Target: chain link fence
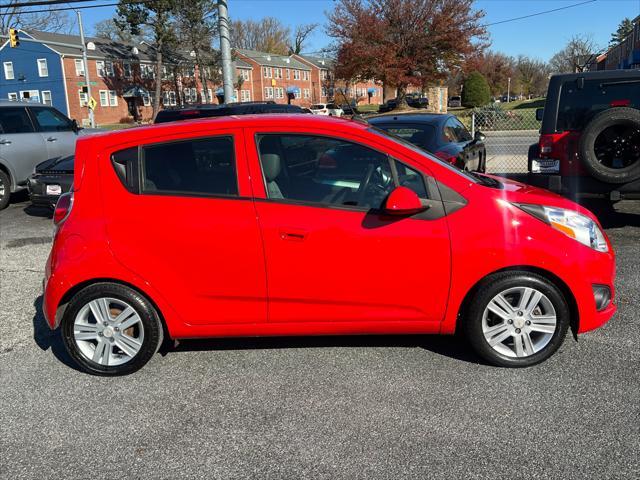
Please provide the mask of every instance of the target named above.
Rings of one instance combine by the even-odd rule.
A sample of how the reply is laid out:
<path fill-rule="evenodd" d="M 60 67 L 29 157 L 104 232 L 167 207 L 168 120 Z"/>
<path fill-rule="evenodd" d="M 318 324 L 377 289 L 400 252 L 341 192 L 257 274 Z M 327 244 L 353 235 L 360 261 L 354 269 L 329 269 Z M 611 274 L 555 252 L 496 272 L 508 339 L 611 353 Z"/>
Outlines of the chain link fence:
<path fill-rule="evenodd" d="M 538 143 L 540 124 L 535 117 L 535 108 L 506 110 L 497 104 L 492 105 L 459 114 L 458 118 L 463 122 L 473 135 L 478 131 L 482 132 L 486 137 L 484 141 L 487 154 L 487 172 L 492 174 L 513 173 L 527 173 L 528 150 L 531 144 Z"/>

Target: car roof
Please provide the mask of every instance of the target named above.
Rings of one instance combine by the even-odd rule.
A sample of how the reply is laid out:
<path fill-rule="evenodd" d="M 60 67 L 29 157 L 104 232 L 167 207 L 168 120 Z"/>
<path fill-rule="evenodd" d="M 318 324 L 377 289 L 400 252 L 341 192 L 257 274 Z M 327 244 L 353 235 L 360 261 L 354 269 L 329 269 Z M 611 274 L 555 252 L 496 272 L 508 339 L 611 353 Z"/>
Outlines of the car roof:
<path fill-rule="evenodd" d="M 449 118 L 454 117 L 454 115 L 446 113 L 447 114 L 435 113 L 417 113 L 409 112 L 405 113 L 397 112 L 389 112 L 389 113 L 368 117 L 366 120 L 373 124 L 388 123 L 407 123 L 418 124 L 422 123 L 426 124 L 437 125 L 444 123 Z"/>
<path fill-rule="evenodd" d="M 296 126 L 315 127 L 321 129 L 341 129 L 366 130 L 370 126 L 365 122 L 337 117 L 314 115 L 306 113 L 278 113 L 272 114 L 229 115 L 225 116 L 201 118 L 162 123 L 90 135 L 91 139 L 106 138 L 112 139 L 114 143 L 125 141 L 124 137 L 133 136 L 143 138 L 155 132 L 161 135 L 165 133 L 186 133 L 199 127 L 232 128 L 278 126 L 287 127 Z"/>
<path fill-rule="evenodd" d="M 572 80 L 583 77 L 585 80 L 594 79 L 626 78 L 640 78 L 640 69 L 628 70 L 611 70 L 595 71 L 552 75 L 551 79 Z"/>

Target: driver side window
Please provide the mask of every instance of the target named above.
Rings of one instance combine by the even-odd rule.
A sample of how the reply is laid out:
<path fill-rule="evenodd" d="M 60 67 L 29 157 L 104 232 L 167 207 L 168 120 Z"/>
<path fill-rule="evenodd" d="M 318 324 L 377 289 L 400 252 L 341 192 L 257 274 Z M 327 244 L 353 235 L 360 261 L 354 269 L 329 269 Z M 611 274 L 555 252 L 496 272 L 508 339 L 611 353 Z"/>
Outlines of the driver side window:
<path fill-rule="evenodd" d="M 378 209 L 395 185 L 387 155 L 361 145 L 339 139 L 321 136 L 286 134 L 265 134 L 257 136 L 257 142 L 268 198 L 275 200 L 288 200 L 325 205 L 358 207 L 369 209 Z"/>

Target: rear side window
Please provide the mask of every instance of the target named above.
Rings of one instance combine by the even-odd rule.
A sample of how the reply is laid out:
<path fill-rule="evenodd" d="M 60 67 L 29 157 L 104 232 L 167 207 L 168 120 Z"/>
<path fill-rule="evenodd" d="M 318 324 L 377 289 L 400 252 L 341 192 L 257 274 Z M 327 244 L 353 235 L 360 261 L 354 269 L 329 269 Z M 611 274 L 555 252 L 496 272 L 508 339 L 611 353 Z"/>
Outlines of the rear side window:
<path fill-rule="evenodd" d="M 213 137 L 146 146 L 142 148 L 142 189 L 144 193 L 157 193 L 199 195 L 238 195 L 237 181 L 233 139 L 229 136 Z"/>
<path fill-rule="evenodd" d="M 122 183 L 130 192 L 135 193 L 138 191 L 138 147 L 133 147 L 127 149 L 121 150 L 112 154 L 111 158 L 114 169 L 118 177 Z"/>
<path fill-rule="evenodd" d="M 608 81 L 598 80 L 585 80 L 583 88 L 578 88 L 578 81 L 574 80 L 563 82 L 561 89 L 556 131 L 570 130 L 582 130 L 597 113 L 614 106 L 627 106 L 633 108 L 640 108 L 640 82 L 629 83 L 622 80 L 617 81 L 613 79 Z"/>
<path fill-rule="evenodd" d="M 33 126 L 25 108 L 23 107 L 9 107 L 7 108 L 0 108 L 0 131 L 5 134 L 26 133 L 34 132 Z"/>

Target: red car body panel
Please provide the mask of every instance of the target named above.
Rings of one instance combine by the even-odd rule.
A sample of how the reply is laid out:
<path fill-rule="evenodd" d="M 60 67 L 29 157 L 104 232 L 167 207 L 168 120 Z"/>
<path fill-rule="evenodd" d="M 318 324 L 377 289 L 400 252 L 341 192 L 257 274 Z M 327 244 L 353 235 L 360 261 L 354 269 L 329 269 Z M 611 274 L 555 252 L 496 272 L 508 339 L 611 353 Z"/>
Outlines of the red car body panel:
<path fill-rule="evenodd" d="M 594 218 L 591 213 L 561 196 L 508 181 L 502 190 L 483 186 L 402 144 L 368 130 L 367 124 L 319 116 L 260 115 L 180 122 L 99 135 L 77 141 L 74 202 L 70 216 L 59 226 L 46 268 L 44 311 L 51 327 L 56 327 L 71 295 L 86 283 L 103 280 L 125 283 L 145 294 L 157 307 L 172 338 L 228 336 L 415 333 L 454 333 L 464 297 L 488 274 L 505 269 L 526 268 L 542 272 L 570 291 L 578 309 L 580 333 L 598 327 L 615 313 L 614 302 L 598 313 L 591 285 L 605 284 L 613 291 L 614 255 L 586 247 L 518 208 L 514 203 L 533 203 L 572 209 Z M 338 137 L 377 149 L 425 173 L 466 199 L 467 205 L 443 217 L 431 220 L 408 217 L 392 218 L 353 209 L 331 208 L 267 199 L 254 135 L 271 132 L 303 133 Z M 129 193 L 119 180 L 110 161 L 111 153 L 128 147 L 219 134 L 234 136 L 239 196 L 207 198 Z"/>

